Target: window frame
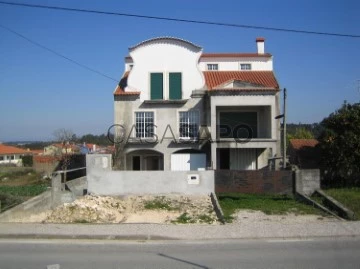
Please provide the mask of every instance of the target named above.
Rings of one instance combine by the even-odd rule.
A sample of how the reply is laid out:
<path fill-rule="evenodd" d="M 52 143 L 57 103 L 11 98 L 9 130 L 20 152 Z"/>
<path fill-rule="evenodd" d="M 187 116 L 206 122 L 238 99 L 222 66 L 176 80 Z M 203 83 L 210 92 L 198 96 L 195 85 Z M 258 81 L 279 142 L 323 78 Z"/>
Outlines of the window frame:
<path fill-rule="evenodd" d="M 178 118 L 178 135 L 180 140 L 198 140 L 199 135 L 200 121 L 200 111 L 196 109 L 197 110 L 194 109 L 190 110 L 179 110 L 177 114 Z M 182 130 L 181 124 L 187 124 L 187 129 L 185 132 L 186 136 L 183 136 L 184 132 L 180 131 Z M 183 119 L 181 115 L 183 113 L 187 113 L 187 114 L 186 118 L 185 116 L 186 122 L 183 122 L 182 119 Z M 195 130 L 191 130 L 192 127 L 189 127 L 193 124 L 197 124 L 195 128 L 196 132 L 191 132 Z M 195 118 L 196 123 L 191 122 L 191 120 L 194 120 Z M 190 136 L 190 134 L 194 134 L 196 135 Z M 191 116 L 190 114 L 195 114 Z"/>
<path fill-rule="evenodd" d="M 207 66 L 207 70 L 210 71 L 218 71 L 219 69 L 219 64 L 217 63 L 208 63 Z M 217 68 L 214 68 L 215 67 Z"/>
<path fill-rule="evenodd" d="M 245 71 L 251 71 L 252 69 L 252 64 L 250 63 L 240 63 L 240 70 Z"/>
<path fill-rule="evenodd" d="M 133 118 L 134 116 L 134 126 L 134 138 L 139 139 L 150 138 L 154 138 L 156 134 L 155 115 L 155 111 L 151 110 L 137 110 L 139 111 L 134 111 Z M 138 119 L 137 114 L 141 114 L 140 113 L 142 114 L 142 119 L 143 119 L 141 131 L 139 130 L 137 120 Z M 152 117 L 150 117 L 147 119 L 152 118 L 152 123 L 149 122 L 148 124 L 146 121 L 146 113 L 148 113 L 152 114 Z M 152 125 L 151 131 L 149 133 L 145 131 L 148 125 Z"/>

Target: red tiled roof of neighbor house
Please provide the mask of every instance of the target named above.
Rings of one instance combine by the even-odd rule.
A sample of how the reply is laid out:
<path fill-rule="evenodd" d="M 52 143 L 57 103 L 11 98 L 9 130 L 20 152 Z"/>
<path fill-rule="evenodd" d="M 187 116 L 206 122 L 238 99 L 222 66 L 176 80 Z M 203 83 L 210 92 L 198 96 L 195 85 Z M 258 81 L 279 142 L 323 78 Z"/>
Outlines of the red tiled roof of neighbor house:
<path fill-rule="evenodd" d="M 290 145 L 296 150 L 298 150 L 304 147 L 314 147 L 319 143 L 318 140 L 314 139 L 290 139 Z"/>
<path fill-rule="evenodd" d="M 57 161 L 61 160 L 61 157 L 51 156 L 44 156 L 38 155 L 33 157 L 33 160 L 38 163 L 53 163 Z"/>
<path fill-rule="evenodd" d="M 262 86 L 266 88 L 271 88 L 278 89 L 279 85 L 272 71 L 205 71 L 203 72 L 205 79 L 205 83 L 209 90 L 211 90 L 217 86 L 229 81 L 234 80 L 239 80 L 245 82 Z"/>
<path fill-rule="evenodd" d="M 5 154 L 23 154 L 30 153 L 30 152 L 24 149 L 15 147 L 14 146 L 10 146 L 2 144 L 0 144 L 0 154 L 4 155 Z"/>

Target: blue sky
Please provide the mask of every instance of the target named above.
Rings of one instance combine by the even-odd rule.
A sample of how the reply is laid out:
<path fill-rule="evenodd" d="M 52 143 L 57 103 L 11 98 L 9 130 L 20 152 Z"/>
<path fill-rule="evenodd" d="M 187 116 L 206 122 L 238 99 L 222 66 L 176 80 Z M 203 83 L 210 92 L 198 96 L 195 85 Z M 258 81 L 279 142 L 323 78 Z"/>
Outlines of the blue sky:
<path fill-rule="evenodd" d="M 288 122 L 317 123 L 340 107 L 344 100 L 353 103 L 360 100 L 357 80 L 360 80 L 360 38 L 352 38 L 290 33 L 153 20 L 18 7 L 0 4 L 0 23 L 25 36 L 74 60 L 118 80 L 124 72 L 124 59 L 130 46 L 147 39 L 160 36 L 174 36 L 188 40 L 203 47 L 205 52 L 256 52 L 255 37 L 262 36 L 266 38 L 265 51 L 274 54 L 274 70 L 281 87 L 288 88 Z M 0 141 L 53 139 L 52 132 L 59 128 L 71 129 L 78 135 L 89 133 L 103 134 L 113 122 L 113 91 L 117 82 L 84 69 L 50 53 L 5 30 L 0 27 Z M 228 0 L 216 1 L 211 0 L 203 1 L 184 0 L 178 1 L 128 1 L 48 0 L 16 1 L 26 3 L 147 15 L 263 26 L 360 35 L 360 1 L 307 0 L 299 1 L 232 1 Z"/>

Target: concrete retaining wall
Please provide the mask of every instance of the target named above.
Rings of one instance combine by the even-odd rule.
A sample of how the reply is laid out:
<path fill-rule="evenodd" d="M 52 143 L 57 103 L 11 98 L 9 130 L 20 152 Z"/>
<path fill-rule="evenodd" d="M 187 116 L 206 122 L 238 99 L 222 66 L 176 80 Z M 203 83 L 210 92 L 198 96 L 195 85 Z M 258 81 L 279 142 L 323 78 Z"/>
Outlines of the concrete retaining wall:
<path fill-rule="evenodd" d="M 305 169 L 303 170 L 296 170 L 295 173 L 296 191 L 303 194 L 311 196 L 316 190 L 320 190 L 320 170 L 318 169 Z"/>
<path fill-rule="evenodd" d="M 220 170 L 215 171 L 215 189 L 216 193 L 227 193 L 231 192 L 236 193 L 256 193 L 261 194 L 265 193 L 272 194 L 293 194 L 293 175 L 292 171 L 274 171 L 262 170 L 254 171 Z"/>
<path fill-rule="evenodd" d="M 138 195 L 151 194 L 156 195 L 173 193 L 182 194 L 209 194 L 214 192 L 214 176 L 213 171 L 112 171 L 111 159 L 111 155 L 107 154 L 95 154 L 91 155 L 87 155 L 86 164 L 87 162 L 87 171 L 88 193 L 99 195 Z"/>
<path fill-rule="evenodd" d="M 214 182 L 213 171 L 191 171 L 187 172 L 183 171 L 97 171 L 93 170 L 90 174 L 89 171 L 87 176 L 88 186 L 88 192 L 92 194 L 101 195 L 128 195 L 133 194 L 138 195 L 151 194 L 155 195 L 175 193 L 180 194 L 204 194 L 208 195 L 212 192 L 214 192 Z"/>
<path fill-rule="evenodd" d="M 15 207 L 8 210 L 1 214 L 0 215 L 0 222 L 11 222 L 15 220 L 20 218 L 22 219 L 26 217 L 30 216 L 34 214 L 40 213 L 51 208 L 52 203 L 51 196 L 51 191 L 48 190 L 41 194 Z"/>
<path fill-rule="evenodd" d="M 85 177 L 82 177 L 69 181 L 66 182 L 66 185 L 69 189 L 76 197 L 85 195 L 84 194 L 84 190 L 88 189 L 87 188 L 87 178 Z"/>

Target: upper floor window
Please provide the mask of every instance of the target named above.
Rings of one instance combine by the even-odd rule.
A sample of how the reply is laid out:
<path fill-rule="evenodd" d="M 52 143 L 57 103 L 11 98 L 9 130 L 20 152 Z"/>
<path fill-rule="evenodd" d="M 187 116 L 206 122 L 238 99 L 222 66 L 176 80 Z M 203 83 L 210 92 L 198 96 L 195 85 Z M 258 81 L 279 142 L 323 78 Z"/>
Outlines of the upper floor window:
<path fill-rule="evenodd" d="M 146 138 L 153 137 L 154 135 L 154 112 L 135 112 L 135 123 L 136 137 L 139 138 Z"/>
<path fill-rule="evenodd" d="M 199 111 L 195 110 L 191 111 L 189 111 L 179 112 L 179 137 L 183 139 L 193 139 L 198 137 L 199 121 Z"/>
<path fill-rule="evenodd" d="M 251 64 L 240 64 L 240 69 L 243 70 L 251 70 L 252 68 L 251 69 Z"/>
<path fill-rule="evenodd" d="M 150 76 L 150 99 L 153 100 L 160 100 L 165 99 L 167 95 L 169 100 L 177 100 L 182 98 L 182 73 L 178 72 L 171 72 L 169 73 L 168 74 L 168 86 L 165 86 L 166 94 L 168 90 L 168 95 L 164 94 L 164 74 L 162 73 L 151 73 Z"/>
<path fill-rule="evenodd" d="M 172 100 L 178 100 L 182 98 L 182 74 L 178 72 L 173 72 L 175 73 L 169 73 L 169 99 Z"/>
<path fill-rule="evenodd" d="M 207 70 L 218 70 L 218 64 L 207 64 Z"/>
<path fill-rule="evenodd" d="M 163 99 L 163 73 L 151 73 L 150 76 L 150 99 L 153 100 L 159 99 Z"/>

